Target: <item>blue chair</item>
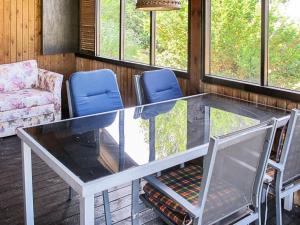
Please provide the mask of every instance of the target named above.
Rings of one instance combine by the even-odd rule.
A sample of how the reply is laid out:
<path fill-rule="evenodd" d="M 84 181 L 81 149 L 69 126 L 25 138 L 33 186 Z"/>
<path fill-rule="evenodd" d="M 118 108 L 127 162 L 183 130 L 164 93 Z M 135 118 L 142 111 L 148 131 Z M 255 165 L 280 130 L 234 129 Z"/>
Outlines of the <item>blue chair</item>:
<path fill-rule="evenodd" d="M 116 76 L 112 70 L 104 69 L 100 70 L 85 72 L 78 72 L 71 75 L 70 80 L 66 82 L 67 88 L 69 111 L 70 117 L 78 117 L 100 113 L 105 112 L 112 111 L 124 108 L 116 78 Z M 106 224 L 111 224 L 111 218 L 110 213 L 108 191 L 103 191 L 103 199 L 105 211 Z M 72 197 L 72 190 L 70 187 L 69 195 L 69 199 L 73 198 Z M 73 122 L 76 123 L 76 120 Z"/>
<path fill-rule="evenodd" d="M 122 101 L 115 74 L 110 70 L 104 69 L 100 70 L 85 72 L 78 72 L 71 75 L 69 82 L 67 82 L 68 97 L 70 114 L 71 117 L 75 117 L 88 115 L 105 112 L 121 109 L 124 107 Z"/>
<path fill-rule="evenodd" d="M 168 69 L 163 69 L 159 70 L 149 71 L 144 72 L 142 76 L 137 75 L 134 77 L 134 81 L 137 99 L 137 104 L 139 105 L 164 101 L 179 98 L 183 96 L 183 95 L 178 82 L 176 76 L 172 70 Z"/>

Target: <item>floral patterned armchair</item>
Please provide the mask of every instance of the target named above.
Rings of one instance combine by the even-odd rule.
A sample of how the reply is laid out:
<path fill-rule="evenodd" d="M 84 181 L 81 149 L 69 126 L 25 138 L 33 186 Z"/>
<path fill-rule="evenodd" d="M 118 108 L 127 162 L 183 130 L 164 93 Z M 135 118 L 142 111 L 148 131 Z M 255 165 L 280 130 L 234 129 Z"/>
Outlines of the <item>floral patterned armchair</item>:
<path fill-rule="evenodd" d="M 16 128 L 26 126 L 31 126 L 55 121 L 61 119 L 61 91 L 63 76 L 59 74 L 44 70 L 38 69 L 36 60 L 32 60 L 10 64 L 0 65 L 0 137 L 10 136 L 15 134 Z"/>

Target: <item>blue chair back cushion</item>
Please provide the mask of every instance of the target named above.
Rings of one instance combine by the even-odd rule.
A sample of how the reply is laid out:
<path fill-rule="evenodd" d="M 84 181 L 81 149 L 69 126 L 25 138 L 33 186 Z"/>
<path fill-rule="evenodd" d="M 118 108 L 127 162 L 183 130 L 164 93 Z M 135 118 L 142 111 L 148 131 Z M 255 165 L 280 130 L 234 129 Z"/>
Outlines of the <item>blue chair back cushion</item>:
<path fill-rule="evenodd" d="M 182 97 L 183 95 L 181 90 L 177 79 L 173 71 L 169 69 L 160 69 L 162 70 L 157 70 L 144 72 L 143 76 L 142 77 L 142 85 L 144 93 L 147 103 L 153 103 L 168 100 Z"/>
<path fill-rule="evenodd" d="M 104 69 L 100 70 L 85 72 L 78 72 L 71 75 L 70 82 L 70 88 L 73 111 L 75 117 L 89 115 L 104 112 L 121 109 L 124 107 L 123 104 L 115 75 L 112 70 Z"/>

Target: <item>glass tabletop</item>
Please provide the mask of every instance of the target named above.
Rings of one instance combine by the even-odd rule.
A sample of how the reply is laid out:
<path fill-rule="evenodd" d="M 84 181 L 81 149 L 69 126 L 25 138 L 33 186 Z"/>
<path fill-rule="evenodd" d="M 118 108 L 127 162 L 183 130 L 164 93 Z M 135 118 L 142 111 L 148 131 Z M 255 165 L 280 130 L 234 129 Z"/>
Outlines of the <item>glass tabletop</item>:
<path fill-rule="evenodd" d="M 166 159 L 174 154 L 183 153 L 195 147 L 208 143 L 211 136 L 217 136 L 229 134 L 258 124 L 274 117 L 281 118 L 287 115 L 287 111 L 267 107 L 212 94 L 204 94 L 161 103 L 125 109 L 123 110 L 57 122 L 24 129 L 28 134 L 51 154 L 84 182 L 87 182 L 138 166 L 147 164 L 152 161 Z"/>

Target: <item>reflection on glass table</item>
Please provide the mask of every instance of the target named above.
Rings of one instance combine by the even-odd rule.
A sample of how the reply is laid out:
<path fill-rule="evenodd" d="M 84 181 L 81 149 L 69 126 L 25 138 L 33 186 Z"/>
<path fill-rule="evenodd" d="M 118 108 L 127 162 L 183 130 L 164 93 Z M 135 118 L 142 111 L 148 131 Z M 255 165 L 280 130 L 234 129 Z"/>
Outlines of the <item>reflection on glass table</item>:
<path fill-rule="evenodd" d="M 150 161 L 164 159 L 173 155 L 183 153 L 200 145 L 208 143 L 210 136 L 218 136 L 232 133 L 250 127 L 273 117 L 285 116 L 286 112 L 274 109 L 256 105 L 252 112 L 247 109 L 250 105 L 244 102 L 236 102 L 225 98 L 228 102 L 220 97 L 212 95 L 201 95 L 194 97 L 177 100 L 151 105 L 127 109 L 106 114 L 102 114 L 64 121 L 57 123 L 25 129 L 27 132 L 56 158 L 81 179 L 86 182 L 137 166 L 146 164 Z M 97 144 L 88 146 L 77 140 L 97 136 Z"/>

